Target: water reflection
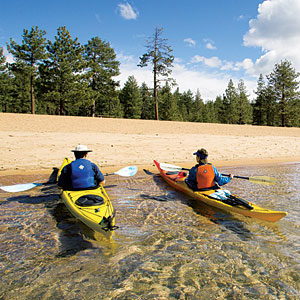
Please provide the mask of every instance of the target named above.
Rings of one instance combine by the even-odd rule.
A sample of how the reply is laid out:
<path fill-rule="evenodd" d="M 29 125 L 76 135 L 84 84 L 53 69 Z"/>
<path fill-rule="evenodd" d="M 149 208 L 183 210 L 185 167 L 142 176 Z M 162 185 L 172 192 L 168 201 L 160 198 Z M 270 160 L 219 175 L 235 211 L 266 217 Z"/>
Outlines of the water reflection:
<path fill-rule="evenodd" d="M 94 232 L 73 218 L 59 200 L 59 193 L 55 186 L 39 188 L 13 196 L 7 193 L 0 193 L 0 258 L 1 266 L 0 299 L 6 299 L 38 299 L 256 299 L 296 299 L 300 297 L 300 276 L 299 191 L 300 165 L 280 165 L 275 167 L 268 166 L 223 168 L 221 172 L 230 172 L 243 176 L 268 175 L 278 178 L 278 184 L 274 187 L 255 185 L 246 181 L 233 181 L 228 188 L 237 194 L 264 207 L 280 210 L 289 211 L 289 215 L 276 224 L 228 214 L 193 200 L 171 189 L 153 172 L 146 173 L 141 171 L 132 178 L 108 177 L 107 191 L 117 212 L 116 220 L 119 229 L 109 236 Z M 10 184 L 9 178 L 5 178 L 5 184 Z M 23 177 L 23 182 L 32 182 Z"/>

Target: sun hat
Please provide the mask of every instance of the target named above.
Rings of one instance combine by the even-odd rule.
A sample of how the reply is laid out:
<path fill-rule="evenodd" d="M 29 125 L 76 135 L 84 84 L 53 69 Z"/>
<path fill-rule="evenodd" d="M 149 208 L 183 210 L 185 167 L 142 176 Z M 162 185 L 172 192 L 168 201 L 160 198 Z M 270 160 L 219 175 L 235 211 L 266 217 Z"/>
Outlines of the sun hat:
<path fill-rule="evenodd" d="M 193 155 L 196 155 L 200 157 L 200 159 L 206 159 L 208 157 L 208 153 L 206 149 L 202 148 L 193 153 Z"/>
<path fill-rule="evenodd" d="M 89 148 L 85 145 L 82 145 L 80 144 L 76 146 L 74 150 L 70 150 L 73 152 L 92 152 L 92 150 L 88 149 Z"/>

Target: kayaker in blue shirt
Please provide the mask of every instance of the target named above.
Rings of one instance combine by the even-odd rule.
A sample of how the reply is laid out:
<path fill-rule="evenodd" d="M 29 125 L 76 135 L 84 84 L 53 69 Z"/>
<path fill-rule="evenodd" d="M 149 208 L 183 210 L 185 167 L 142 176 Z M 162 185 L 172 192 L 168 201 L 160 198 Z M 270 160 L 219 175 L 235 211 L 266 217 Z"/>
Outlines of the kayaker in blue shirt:
<path fill-rule="evenodd" d="M 58 186 L 64 190 L 80 190 L 93 189 L 97 188 L 100 184 L 104 184 L 105 182 L 104 176 L 97 166 L 97 165 L 86 159 L 88 152 L 91 152 L 86 145 L 79 145 L 71 152 L 74 152 L 75 160 L 70 163 L 63 168 L 60 176 L 58 180 Z"/>
<path fill-rule="evenodd" d="M 185 181 L 189 187 L 195 191 L 200 190 L 206 190 L 217 189 L 221 186 L 227 184 L 233 177 L 232 173 L 228 176 L 223 176 L 218 171 L 215 166 L 207 162 L 208 152 L 203 147 L 194 153 L 192 154 L 196 155 L 197 164 L 190 169 L 189 174 Z"/>

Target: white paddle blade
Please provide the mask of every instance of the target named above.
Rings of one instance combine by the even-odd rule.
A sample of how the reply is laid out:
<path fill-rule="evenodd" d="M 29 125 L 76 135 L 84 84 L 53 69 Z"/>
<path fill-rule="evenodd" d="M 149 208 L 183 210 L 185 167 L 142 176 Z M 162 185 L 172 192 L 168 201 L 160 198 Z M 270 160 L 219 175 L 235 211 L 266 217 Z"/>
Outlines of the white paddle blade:
<path fill-rule="evenodd" d="M 181 167 L 174 165 L 166 163 L 160 163 L 160 168 L 163 170 L 172 172 L 173 171 L 181 171 L 182 169 Z"/>
<path fill-rule="evenodd" d="M 121 169 L 114 173 L 115 174 L 119 175 L 120 176 L 134 176 L 137 172 L 138 168 L 135 166 L 127 166 L 129 167 L 125 167 Z"/>
<path fill-rule="evenodd" d="M 0 190 L 1 188 L 3 191 L 12 193 L 25 191 L 36 187 L 42 185 L 42 183 L 28 183 L 24 184 L 20 184 L 5 186 L 0 186 Z"/>

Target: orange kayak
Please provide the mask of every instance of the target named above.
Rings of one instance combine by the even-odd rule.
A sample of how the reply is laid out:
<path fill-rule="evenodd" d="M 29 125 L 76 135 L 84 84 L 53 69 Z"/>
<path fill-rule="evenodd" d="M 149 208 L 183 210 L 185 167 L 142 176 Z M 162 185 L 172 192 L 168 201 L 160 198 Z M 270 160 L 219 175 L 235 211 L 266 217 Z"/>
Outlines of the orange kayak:
<path fill-rule="evenodd" d="M 204 191 L 194 191 L 188 187 L 188 186 L 185 182 L 186 174 L 182 172 L 170 172 L 160 169 L 160 163 L 154 160 L 154 164 L 155 163 L 160 173 L 160 176 L 171 186 L 177 190 L 187 195 L 208 205 L 212 206 L 230 213 L 235 213 L 243 215 L 247 217 L 257 218 L 262 220 L 271 222 L 275 222 L 286 216 L 288 212 L 280 211 L 276 211 L 263 208 L 253 203 L 239 197 L 232 195 L 227 200 L 222 200 L 209 196 L 217 191 L 216 190 Z"/>

